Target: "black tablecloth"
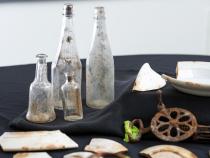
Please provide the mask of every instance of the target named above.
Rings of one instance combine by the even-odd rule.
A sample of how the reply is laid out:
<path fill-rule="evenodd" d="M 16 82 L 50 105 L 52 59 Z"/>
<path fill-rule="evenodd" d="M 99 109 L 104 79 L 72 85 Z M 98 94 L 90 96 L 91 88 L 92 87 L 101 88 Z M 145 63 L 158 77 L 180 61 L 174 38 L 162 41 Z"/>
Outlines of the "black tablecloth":
<path fill-rule="evenodd" d="M 167 143 L 146 135 L 142 141 L 136 144 L 127 144 L 122 141 L 123 133 L 122 123 L 125 119 L 142 118 L 147 125 L 148 125 L 151 118 L 157 110 L 157 99 L 155 91 L 147 92 L 132 92 L 131 88 L 138 72 L 143 63 L 148 62 L 154 70 L 160 73 L 164 73 L 175 76 L 175 72 L 176 62 L 182 60 L 193 60 L 210 61 L 210 57 L 204 56 L 165 55 L 139 55 L 137 56 L 133 56 L 115 57 L 115 73 L 116 97 L 115 101 L 106 108 L 102 110 L 93 110 L 85 106 L 85 63 L 83 59 L 83 88 L 82 92 L 84 109 L 85 119 L 74 123 L 67 123 L 63 121 L 62 112 L 57 112 L 58 118 L 56 121 L 46 125 L 39 125 L 27 122 L 24 118 L 25 113 L 23 111 L 27 110 L 28 98 L 28 89 L 30 84 L 34 78 L 35 65 L 13 66 L 0 68 L 0 72 L 1 76 L 0 81 L 0 132 L 17 129 L 26 130 L 49 129 L 60 129 L 71 136 L 80 146 L 80 148 L 75 150 L 67 150 L 63 151 L 49 152 L 53 157 L 62 157 L 64 153 L 69 153 L 75 151 L 82 150 L 92 137 L 104 137 L 114 139 L 126 145 L 129 149 L 130 156 L 134 158 L 138 156 L 138 152 L 142 149 L 149 146 L 157 144 L 165 144 Z M 169 85 L 162 89 L 164 93 L 164 100 L 167 105 L 174 106 L 183 107 L 193 112 L 197 116 L 199 123 L 206 124 L 210 124 L 209 110 L 210 98 L 204 97 L 197 97 L 179 92 Z M 184 142 L 175 144 L 188 148 L 198 155 L 198 157 L 207 157 L 208 149 L 210 145 L 206 144 L 200 144 L 190 141 L 186 141 Z M 0 157 L 12 157 L 12 153 L 0 153 Z M 8 123 L 12 124 L 13 129 L 9 128 Z M 50 63 L 48 69 L 49 77 L 50 75 Z"/>

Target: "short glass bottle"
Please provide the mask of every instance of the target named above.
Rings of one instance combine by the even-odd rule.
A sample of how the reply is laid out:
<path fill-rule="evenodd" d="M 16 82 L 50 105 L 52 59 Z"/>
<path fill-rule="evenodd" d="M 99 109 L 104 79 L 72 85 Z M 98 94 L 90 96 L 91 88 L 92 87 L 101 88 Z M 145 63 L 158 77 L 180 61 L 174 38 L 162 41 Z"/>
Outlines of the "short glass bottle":
<path fill-rule="evenodd" d="M 66 78 L 66 82 L 62 85 L 61 90 L 62 88 L 63 103 L 64 119 L 67 121 L 74 121 L 79 120 L 83 118 L 83 112 L 81 96 L 80 85 L 75 81 L 75 77 L 74 74 L 65 73 Z"/>
<path fill-rule="evenodd" d="M 46 61 L 47 55 L 43 54 L 38 54 L 36 57 L 38 58 L 36 66 L 36 72 L 34 81 L 31 83 L 29 91 L 29 100 L 28 111 L 26 115 L 26 119 L 31 122 L 38 123 L 45 123 L 53 121 L 56 117 L 52 100 L 52 88 L 47 78 L 47 65 Z"/>
<path fill-rule="evenodd" d="M 95 17 L 94 15 L 95 23 L 94 30 L 93 39 L 90 51 L 90 53 L 86 61 L 86 103 L 89 107 L 99 109 L 103 108 L 110 104 L 114 99 L 114 61 L 111 50 L 108 38 L 106 31 L 105 18 L 105 12 L 103 7 L 96 7 L 95 10 Z"/>

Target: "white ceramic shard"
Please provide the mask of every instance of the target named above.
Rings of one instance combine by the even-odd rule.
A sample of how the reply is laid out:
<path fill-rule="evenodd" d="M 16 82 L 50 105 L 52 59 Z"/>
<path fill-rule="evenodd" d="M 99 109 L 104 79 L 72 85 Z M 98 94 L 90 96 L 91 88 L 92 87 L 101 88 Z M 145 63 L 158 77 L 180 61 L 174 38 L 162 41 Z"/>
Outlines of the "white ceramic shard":
<path fill-rule="evenodd" d="M 147 91 L 159 89 L 165 86 L 166 85 L 166 81 L 160 76 L 162 75 L 160 75 L 152 69 L 148 63 L 144 63 L 139 72 L 135 81 L 135 83 L 133 89 L 133 90 L 140 91 Z"/>
<path fill-rule="evenodd" d="M 176 72 L 176 77 L 178 80 L 187 81 L 194 83 L 206 85 L 210 85 L 210 62 L 192 61 L 182 61 L 177 63 Z"/>
<path fill-rule="evenodd" d="M 171 77 L 163 74 L 162 77 L 170 82 L 174 88 L 175 87 L 178 91 L 179 90 L 185 93 L 201 96 L 210 96 L 210 62 L 192 61 L 183 61 L 177 63 L 176 74 L 176 78 Z"/>
<path fill-rule="evenodd" d="M 25 152 L 23 153 L 18 153 L 13 156 L 13 158 L 52 158 L 48 153 L 44 152 Z"/>
<path fill-rule="evenodd" d="M 94 158 L 94 154 L 91 152 L 74 152 L 76 153 L 71 153 L 66 155 L 65 154 L 63 158 L 91 158 L 89 157 Z M 103 157 L 95 156 L 98 158 L 102 158 Z"/>
<path fill-rule="evenodd" d="M 85 151 L 89 151 L 94 152 L 100 154 L 113 154 L 122 153 L 128 151 L 128 149 L 121 144 L 115 141 L 109 139 L 99 138 L 93 138 L 90 143 L 90 144 L 85 147 Z"/>
<path fill-rule="evenodd" d="M 54 130 L 56 131 L 42 131 L 22 132 L 6 132 L 2 135 L 0 140 L 0 144 L 4 152 L 5 151 L 36 151 L 51 150 L 64 149 L 77 148 L 78 146 L 79 145 L 75 142 L 65 134 L 63 133 L 59 130 Z"/>
<path fill-rule="evenodd" d="M 148 158 L 197 158 L 197 156 L 195 154 L 188 150 L 184 148 L 178 146 L 170 145 L 156 145 L 158 146 L 153 146 L 145 149 L 140 152 L 141 155 L 143 155 Z"/>

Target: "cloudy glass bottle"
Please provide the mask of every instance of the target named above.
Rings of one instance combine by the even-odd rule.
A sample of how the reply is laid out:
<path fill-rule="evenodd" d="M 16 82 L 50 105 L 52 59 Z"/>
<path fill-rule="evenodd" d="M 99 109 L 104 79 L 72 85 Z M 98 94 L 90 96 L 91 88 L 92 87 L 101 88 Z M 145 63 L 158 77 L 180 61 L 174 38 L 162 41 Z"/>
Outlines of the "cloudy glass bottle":
<path fill-rule="evenodd" d="M 66 4 L 64 5 L 63 14 L 63 21 L 61 33 L 61 37 L 59 45 L 57 54 L 55 59 L 52 63 L 51 72 L 51 76 L 53 88 L 53 96 L 55 104 L 55 108 L 58 109 L 63 109 L 62 96 L 62 92 L 61 87 L 65 82 L 65 77 L 64 73 L 66 72 L 66 65 L 70 63 L 70 69 L 68 68 L 69 73 L 70 73 L 74 72 L 76 81 L 79 85 L 79 86 L 81 90 L 81 82 L 82 68 L 80 59 L 77 51 L 75 39 L 73 31 L 73 6 L 70 4 Z"/>
<path fill-rule="evenodd" d="M 114 99 L 114 62 L 106 30 L 105 17 L 105 12 L 103 7 L 96 7 L 95 10 L 94 20 L 95 19 L 94 33 L 92 42 L 89 56 L 86 61 L 86 102 L 89 107 L 100 109 L 105 107 L 111 103 Z"/>
<path fill-rule="evenodd" d="M 28 111 L 26 115 L 27 120 L 28 120 L 35 123 L 45 123 L 53 121 L 56 117 L 54 110 L 54 106 L 52 100 L 52 87 L 47 78 L 47 66 L 46 59 L 47 55 L 43 54 L 39 54 L 35 57 L 37 57 L 36 72 L 34 81 L 31 83 L 29 93 L 29 100 Z"/>
<path fill-rule="evenodd" d="M 63 98 L 63 103 L 64 119 L 67 121 L 74 121 L 79 120 L 83 118 L 83 112 L 82 105 L 81 94 L 79 85 L 75 80 L 75 78 L 74 73 L 70 74 L 69 73 L 65 73 L 66 78 L 66 82 L 62 85 L 61 90 L 62 88 Z"/>

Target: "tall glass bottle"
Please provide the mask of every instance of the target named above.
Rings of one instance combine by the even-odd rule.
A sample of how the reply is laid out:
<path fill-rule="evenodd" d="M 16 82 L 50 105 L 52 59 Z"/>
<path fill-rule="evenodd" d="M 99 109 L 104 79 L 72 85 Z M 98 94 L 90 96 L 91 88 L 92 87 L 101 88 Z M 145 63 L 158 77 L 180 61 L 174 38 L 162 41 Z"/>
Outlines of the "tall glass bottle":
<path fill-rule="evenodd" d="M 51 76 L 53 88 L 53 96 L 56 110 L 57 109 L 63 109 L 62 98 L 62 94 L 61 87 L 65 82 L 65 77 L 64 72 L 68 71 L 67 70 L 65 65 L 70 64 L 71 69 L 68 68 L 69 73 L 75 72 L 74 73 L 76 82 L 79 83 L 79 86 L 81 90 L 81 80 L 82 68 L 80 59 L 77 51 L 75 39 L 73 31 L 73 12 L 72 14 L 73 6 L 70 4 L 66 4 L 64 5 L 63 14 L 63 21 L 61 33 L 61 37 L 59 45 L 57 54 L 55 60 L 53 61 L 51 70 L 52 72 L 52 76 Z"/>
<path fill-rule="evenodd" d="M 38 54 L 37 57 L 38 59 L 36 67 L 36 72 L 34 81 L 31 83 L 29 93 L 29 104 L 28 111 L 26 115 L 27 120 L 37 123 L 44 123 L 53 121 L 56 118 L 54 110 L 54 106 L 52 100 L 52 87 L 47 78 L 47 66 L 46 59 L 47 55 L 43 54 Z"/>
<path fill-rule="evenodd" d="M 102 7 L 96 7 L 95 9 L 95 13 L 94 20 L 95 18 L 94 34 L 94 38 L 92 42 L 89 56 L 86 61 L 86 102 L 89 107 L 100 109 L 105 107 L 106 106 L 114 100 L 114 62 L 109 42 L 106 31 L 105 20 L 105 15 L 104 8 Z"/>

